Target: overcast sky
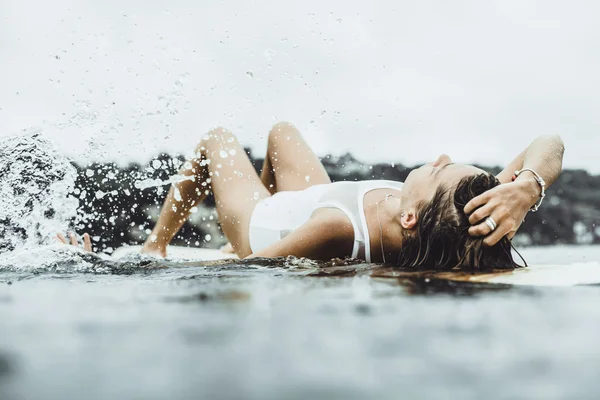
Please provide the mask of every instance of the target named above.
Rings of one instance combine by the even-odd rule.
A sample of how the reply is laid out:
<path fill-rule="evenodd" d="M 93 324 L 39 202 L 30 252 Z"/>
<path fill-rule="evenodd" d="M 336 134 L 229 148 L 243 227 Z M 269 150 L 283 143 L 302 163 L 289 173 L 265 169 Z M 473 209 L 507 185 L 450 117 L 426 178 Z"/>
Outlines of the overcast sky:
<path fill-rule="evenodd" d="M 450 154 L 456 161 L 503 165 L 539 134 L 561 133 L 566 145 L 565 165 L 600 173 L 599 153 L 600 147 L 600 3 L 593 1 L 518 0 L 478 1 L 324 1 L 254 1 L 56 0 L 50 1 L 0 0 L 0 137 L 31 128 L 40 127 L 65 153 L 77 160 L 143 160 L 161 150 L 187 152 L 211 126 L 222 125 L 233 130 L 244 143 L 263 153 L 266 133 L 274 122 L 285 119 L 295 123 L 320 155 L 350 151 L 366 162 L 396 161 L 411 164 L 433 160 L 441 151 Z"/>

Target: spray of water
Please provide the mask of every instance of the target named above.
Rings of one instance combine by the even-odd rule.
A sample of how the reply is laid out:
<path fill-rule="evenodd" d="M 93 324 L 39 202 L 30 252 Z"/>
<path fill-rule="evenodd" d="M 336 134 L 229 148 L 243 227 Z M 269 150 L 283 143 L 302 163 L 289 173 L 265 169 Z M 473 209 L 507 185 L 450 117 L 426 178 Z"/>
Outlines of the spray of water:
<path fill-rule="evenodd" d="M 195 180 L 193 175 L 186 176 L 184 175 L 174 175 L 165 180 L 157 179 L 151 179 L 139 180 L 135 182 L 134 186 L 138 189 L 142 190 L 154 187 L 164 186 L 170 184 L 179 183 L 187 180 L 191 181 Z"/>
<path fill-rule="evenodd" d="M 40 132 L 27 132 L 0 140 L 0 253 L 17 249 L 22 250 L 49 243 L 57 231 L 64 231 L 75 216 L 78 203 L 77 199 L 70 196 L 74 186 L 76 170 L 65 157 L 60 154 Z"/>

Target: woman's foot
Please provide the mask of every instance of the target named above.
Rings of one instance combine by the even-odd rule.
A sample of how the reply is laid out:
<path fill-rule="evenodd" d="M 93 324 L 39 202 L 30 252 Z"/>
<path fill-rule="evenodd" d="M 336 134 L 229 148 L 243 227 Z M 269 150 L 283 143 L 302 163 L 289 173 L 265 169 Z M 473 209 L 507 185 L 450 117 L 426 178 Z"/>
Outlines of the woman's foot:
<path fill-rule="evenodd" d="M 230 243 L 226 243 L 226 244 L 222 246 L 219 250 L 224 253 L 230 254 L 234 254 L 235 252 L 231 244 Z"/>
<path fill-rule="evenodd" d="M 146 242 L 142 248 L 141 252 L 142 254 L 151 255 L 151 256 L 164 258 L 167 256 L 166 247 L 160 247 L 158 246 L 154 243 L 150 243 Z"/>

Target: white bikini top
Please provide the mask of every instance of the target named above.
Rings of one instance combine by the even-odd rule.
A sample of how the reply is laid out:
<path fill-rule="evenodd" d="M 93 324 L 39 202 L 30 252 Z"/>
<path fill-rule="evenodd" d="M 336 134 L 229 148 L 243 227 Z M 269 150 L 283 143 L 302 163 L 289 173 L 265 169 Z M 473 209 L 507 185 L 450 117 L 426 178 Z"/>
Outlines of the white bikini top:
<path fill-rule="evenodd" d="M 385 189 L 402 190 L 403 182 L 384 180 L 367 180 L 369 181 L 347 182 L 337 182 L 327 185 L 327 190 L 321 194 L 316 208 L 335 208 L 340 210 L 345 213 L 350 220 L 354 230 L 354 241 L 352 257 L 356 258 L 361 248 L 364 248 L 366 262 L 371 262 L 371 258 L 370 239 L 364 209 L 364 198 L 367 193 L 373 190 L 380 189 Z"/>

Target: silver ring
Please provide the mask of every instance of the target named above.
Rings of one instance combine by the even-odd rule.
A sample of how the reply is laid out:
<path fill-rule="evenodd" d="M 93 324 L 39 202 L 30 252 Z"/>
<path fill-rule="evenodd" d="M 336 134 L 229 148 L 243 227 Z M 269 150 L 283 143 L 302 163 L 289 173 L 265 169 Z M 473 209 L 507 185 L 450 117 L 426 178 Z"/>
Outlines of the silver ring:
<path fill-rule="evenodd" d="M 496 223 L 492 218 L 493 217 L 487 217 L 485 221 L 486 225 L 490 228 L 491 231 L 493 231 L 497 228 L 497 224 Z"/>

